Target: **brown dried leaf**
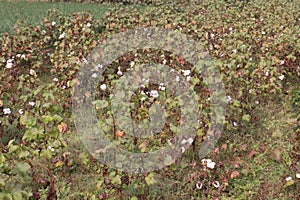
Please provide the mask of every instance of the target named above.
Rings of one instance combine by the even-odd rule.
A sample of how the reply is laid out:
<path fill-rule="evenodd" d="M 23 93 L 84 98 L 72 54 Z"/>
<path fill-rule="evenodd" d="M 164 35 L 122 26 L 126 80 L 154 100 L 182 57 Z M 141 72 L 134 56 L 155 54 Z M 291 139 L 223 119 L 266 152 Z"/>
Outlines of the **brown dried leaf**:
<path fill-rule="evenodd" d="M 232 179 L 236 178 L 241 175 L 240 174 L 239 172 L 235 170 L 235 171 L 232 172 L 230 176 Z"/>

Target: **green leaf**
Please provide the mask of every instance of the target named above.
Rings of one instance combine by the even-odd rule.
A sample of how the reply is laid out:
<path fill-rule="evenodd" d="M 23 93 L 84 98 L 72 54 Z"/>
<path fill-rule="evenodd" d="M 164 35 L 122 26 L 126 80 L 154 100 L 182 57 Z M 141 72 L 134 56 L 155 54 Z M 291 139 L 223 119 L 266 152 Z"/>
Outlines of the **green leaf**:
<path fill-rule="evenodd" d="M 50 96 L 50 99 L 54 100 L 54 96 L 52 92 L 49 92 L 49 89 L 48 91 L 43 93 L 42 95 L 45 99 L 49 99 Z"/>
<path fill-rule="evenodd" d="M 17 164 L 17 168 L 18 168 L 20 172 L 25 174 L 27 172 L 29 172 L 27 171 L 31 168 L 29 164 L 25 162 L 21 162 Z"/>
<path fill-rule="evenodd" d="M 174 125 L 171 123 L 170 124 L 170 128 L 173 133 L 177 134 L 179 131 L 178 127 Z"/>
<path fill-rule="evenodd" d="M 19 146 L 17 145 L 11 145 L 9 148 L 9 153 L 12 153 L 19 149 Z"/>
<path fill-rule="evenodd" d="M 51 103 L 47 102 L 43 104 L 42 107 L 45 108 L 49 108 L 51 105 Z"/>
<path fill-rule="evenodd" d="M 58 122 L 61 122 L 63 119 L 61 116 L 56 114 L 57 115 L 52 116 L 54 117 L 52 118 Z"/>
<path fill-rule="evenodd" d="M 55 119 L 51 116 L 47 115 L 45 117 L 45 115 L 41 117 L 41 121 L 46 124 L 48 124 L 48 123 L 53 121 Z"/>
<path fill-rule="evenodd" d="M 109 105 L 107 101 L 103 100 L 97 100 L 93 102 L 93 105 L 95 105 L 95 107 L 98 111 L 98 109 L 102 109 L 108 107 Z"/>
<path fill-rule="evenodd" d="M 83 152 L 79 154 L 79 157 L 84 165 L 85 165 L 89 164 L 90 160 L 89 158 L 89 154 L 85 153 L 87 152 Z"/>
<path fill-rule="evenodd" d="M 13 195 L 13 199 L 16 200 L 21 200 L 25 199 L 20 191 L 15 191 L 11 194 Z"/>
<path fill-rule="evenodd" d="M 23 151 L 19 154 L 19 158 L 24 158 L 28 156 L 29 155 L 31 154 L 27 151 Z"/>
<path fill-rule="evenodd" d="M 12 194 L 2 192 L 1 194 L 0 192 L 0 199 L 5 200 L 13 200 Z"/>
<path fill-rule="evenodd" d="M 57 113 L 58 113 L 62 112 L 62 108 L 59 106 L 53 106 L 53 110 Z M 53 117 L 54 117 L 54 116 L 53 115 Z"/>
<path fill-rule="evenodd" d="M 51 158 L 53 153 L 52 152 L 52 151 L 48 149 L 44 149 L 40 152 L 40 156 L 45 157 L 49 159 Z"/>
<path fill-rule="evenodd" d="M 0 181 L 0 187 L 5 187 L 6 182 L 7 178 L 2 178 L 1 176 Z"/>
<path fill-rule="evenodd" d="M 170 164 L 174 163 L 174 158 L 173 160 L 172 156 L 168 155 L 166 155 L 164 159 L 164 164 L 167 165 L 172 165 Z"/>
<path fill-rule="evenodd" d="M 27 127 L 31 127 L 35 126 L 36 122 L 36 118 L 29 116 L 28 116 L 27 112 L 26 114 L 20 116 L 20 123 L 21 125 L 25 125 Z"/>
<path fill-rule="evenodd" d="M 233 104 L 235 107 L 240 107 L 241 103 L 240 105 L 240 101 L 236 100 L 235 101 L 234 99 Z"/>
<path fill-rule="evenodd" d="M 250 122 L 251 117 L 249 116 L 251 115 L 243 115 L 242 118 L 242 120 L 246 122 Z"/>
<path fill-rule="evenodd" d="M 26 141 L 36 140 L 38 137 L 43 135 L 44 133 L 43 134 L 43 129 L 41 128 L 28 128 L 25 132 L 22 138 L 22 140 L 28 140 Z"/>

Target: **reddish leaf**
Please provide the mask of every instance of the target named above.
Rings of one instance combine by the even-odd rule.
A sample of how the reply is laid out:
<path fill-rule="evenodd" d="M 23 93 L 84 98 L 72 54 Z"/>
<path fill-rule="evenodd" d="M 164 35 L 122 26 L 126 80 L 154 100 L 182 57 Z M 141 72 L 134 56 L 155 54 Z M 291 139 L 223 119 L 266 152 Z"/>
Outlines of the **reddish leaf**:
<path fill-rule="evenodd" d="M 244 151 L 247 149 L 247 144 L 243 144 L 245 145 L 241 145 L 239 148 L 239 150 Z"/>
<path fill-rule="evenodd" d="M 222 144 L 221 149 L 226 150 L 227 148 L 227 144 L 223 143 L 225 144 Z"/>
<path fill-rule="evenodd" d="M 236 168 L 239 168 L 240 166 L 240 164 L 239 163 L 235 163 L 232 165 Z"/>
<path fill-rule="evenodd" d="M 219 148 L 217 148 L 219 147 L 215 148 L 214 153 L 218 154 L 219 152 Z"/>
<path fill-rule="evenodd" d="M 249 154 L 250 158 L 258 154 L 260 152 L 258 152 L 254 150 L 252 150 Z"/>
<path fill-rule="evenodd" d="M 123 131 L 119 130 L 117 130 L 115 134 L 116 137 L 121 137 L 125 135 L 125 133 Z"/>

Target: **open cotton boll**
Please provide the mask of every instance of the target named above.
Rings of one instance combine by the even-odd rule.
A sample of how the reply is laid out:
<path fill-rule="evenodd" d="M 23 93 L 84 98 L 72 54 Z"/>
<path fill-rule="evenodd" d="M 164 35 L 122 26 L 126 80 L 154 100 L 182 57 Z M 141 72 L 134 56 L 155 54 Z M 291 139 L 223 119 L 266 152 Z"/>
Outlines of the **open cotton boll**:
<path fill-rule="evenodd" d="M 207 165 L 208 168 L 213 169 L 214 169 L 215 165 L 215 162 L 208 162 Z"/>
<path fill-rule="evenodd" d="M 11 113 L 11 109 L 9 108 L 5 108 L 4 107 L 3 112 L 5 115 L 10 115 Z"/>
<path fill-rule="evenodd" d="M 104 91 L 104 89 L 105 91 L 107 87 L 106 84 L 102 84 L 101 86 L 100 84 L 100 89 Z"/>
<path fill-rule="evenodd" d="M 190 70 L 182 70 L 184 76 L 189 76 L 191 72 Z"/>
<path fill-rule="evenodd" d="M 286 77 L 283 75 L 282 75 L 278 77 L 281 81 L 282 80 Z"/>
<path fill-rule="evenodd" d="M 13 62 L 12 64 L 13 60 L 12 59 L 8 59 L 6 64 L 6 68 L 9 69 L 11 69 L 13 66 Z"/>
<path fill-rule="evenodd" d="M 150 96 L 155 97 L 153 98 L 157 98 L 159 95 L 157 90 L 151 90 L 150 92 Z"/>

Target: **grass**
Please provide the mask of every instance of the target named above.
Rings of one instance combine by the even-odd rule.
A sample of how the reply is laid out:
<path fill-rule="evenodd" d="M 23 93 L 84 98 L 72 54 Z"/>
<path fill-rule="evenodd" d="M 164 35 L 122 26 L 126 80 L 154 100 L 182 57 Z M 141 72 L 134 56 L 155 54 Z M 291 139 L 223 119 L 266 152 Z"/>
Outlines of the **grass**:
<path fill-rule="evenodd" d="M 298 183 L 288 187 L 282 187 L 283 177 L 294 176 L 294 172 L 290 167 L 292 162 L 297 162 L 290 154 L 297 142 L 296 136 L 293 131 L 293 126 L 289 122 L 293 120 L 294 112 L 289 103 L 281 103 L 284 102 L 289 102 L 289 96 L 285 96 L 279 101 L 273 102 L 272 106 L 260 105 L 254 110 L 259 113 L 263 113 L 258 126 L 254 127 L 250 135 L 247 132 L 225 131 L 220 138 L 216 147 L 220 149 L 218 153 L 212 152 L 207 156 L 217 162 L 218 168 L 213 173 L 215 174 L 202 178 L 208 183 L 216 180 L 223 184 L 227 182 L 227 188 L 230 198 L 224 197 L 221 199 L 238 199 L 242 200 L 247 199 L 299 199 L 295 192 L 300 189 Z M 171 199 L 194 199 L 196 195 L 198 199 L 215 199 L 211 196 L 205 196 L 205 190 L 215 194 L 218 190 L 209 184 L 202 190 L 195 189 L 195 181 L 188 182 L 189 177 L 197 176 L 201 177 L 202 169 L 183 167 L 181 170 L 180 166 L 186 166 L 196 161 L 193 155 L 197 153 L 189 149 L 178 161 L 173 167 L 167 171 L 161 170 L 155 172 L 156 179 L 159 183 L 151 187 L 142 188 L 145 190 L 131 190 L 130 186 L 123 188 L 121 194 L 113 192 L 111 195 L 112 199 L 130 199 L 133 195 L 138 196 L 140 192 L 149 197 L 146 199 L 154 199 L 159 196 Z M 103 178 L 99 172 L 106 168 L 101 164 L 89 163 L 89 171 L 77 169 L 75 174 L 61 174 L 57 183 L 58 188 L 61 188 L 62 196 L 67 195 L 66 191 L 68 189 L 77 191 L 83 195 L 88 191 L 92 192 L 96 190 L 101 191 L 101 185 Z M 82 148 L 79 152 L 80 141 L 76 141 L 72 135 L 66 137 L 71 138 L 69 151 L 73 154 L 84 152 Z M 223 179 L 224 176 L 234 170 L 241 172 L 239 176 L 230 180 Z M 70 184 L 64 185 L 66 179 L 74 181 Z M 227 148 L 221 149 L 225 143 Z M 75 188 L 81 184 L 80 190 Z"/>
<path fill-rule="evenodd" d="M 70 3 L 64 3 L 42 2 L 44 3 L 38 2 L 14 2 L 0 1 L 0 33 L 9 32 L 13 32 L 13 27 L 17 20 L 26 20 L 29 24 L 36 25 L 40 24 L 42 19 L 47 16 L 47 10 L 57 10 L 65 14 L 69 14 L 70 15 L 74 13 L 81 12 L 85 11 L 90 13 L 97 19 L 101 19 L 106 11 L 109 9 L 110 5 L 100 4 L 92 4 Z"/>
<path fill-rule="evenodd" d="M 237 167 L 241 172 L 241 176 L 231 181 L 230 193 L 237 197 L 239 196 L 239 199 L 296 199 L 292 191 L 297 189 L 296 185 L 290 188 L 286 188 L 279 186 L 282 182 L 282 177 L 287 176 L 293 176 L 294 174 L 293 170 L 289 167 L 294 160 L 288 152 L 292 152 L 296 141 L 296 136 L 293 131 L 293 126 L 287 122 L 293 118 L 293 111 L 288 104 L 278 103 L 268 107 L 262 106 L 256 110 L 260 113 L 265 113 L 265 116 L 261 120 L 262 125 L 254 128 L 253 135 L 246 136 L 242 133 L 225 133 L 227 139 L 227 143 L 233 144 L 236 150 L 230 150 L 223 155 L 220 161 L 224 162 L 228 159 L 225 155 L 230 156 L 231 163 L 240 163 Z M 250 156 L 251 152 L 257 152 L 258 155 Z"/>

